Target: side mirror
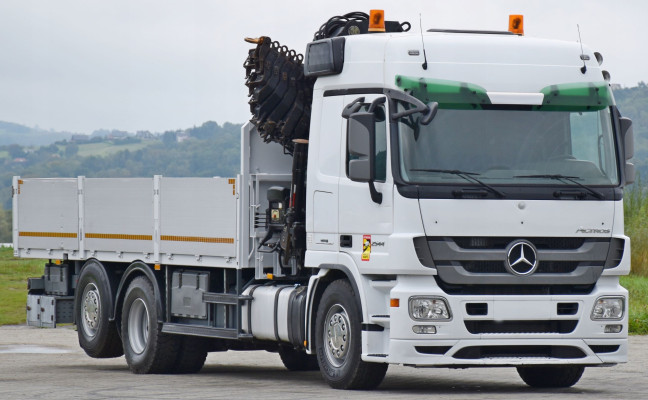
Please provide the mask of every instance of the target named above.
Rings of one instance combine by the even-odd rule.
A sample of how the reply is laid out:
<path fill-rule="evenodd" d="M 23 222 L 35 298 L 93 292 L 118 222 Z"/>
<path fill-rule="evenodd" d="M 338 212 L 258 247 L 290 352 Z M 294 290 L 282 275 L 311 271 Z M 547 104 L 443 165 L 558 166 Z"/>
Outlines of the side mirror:
<path fill-rule="evenodd" d="M 625 184 L 628 185 L 634 183 L 636 176 L 636 170 L 634 164 L 626 161 L 625 166 Z"/>
<path fill-rule="evenodd" d="M 374 180 L 375 176 L 374 162 L 375 160 L 375 115 L 371 112 L 357 112 L 349 115 L 348 132 L 348 148 L 351 158 L 349 162 L 349 178 L 354 181 L 361 182 L 370 182 Z"/>
<path fill-rule="evenodd" d="M 619 120 L 621 133 L 622 139 L 623 137 L 625 159 L 627 160 L 631 159 L 634 155 L 634 136 L 632 124 L 632 120 L 626 117 L 621 117 Z"/>
<path fill-rule="evenodd" d="M 345 119 L 348 119 L 350 115 L 357 112 L 362 106 L 365 100 L 365 98 L 363 97 L 359 97 L 345 107 L 342 113 L 342 117 Z"/>
<path fill-rule="evenodd" d="M 427 104 L 428 108 L 428 110 L 425 114 L 420 120 L 421 124 L 425 126 L 429 125 L 436 115 L 436 114 L 438 110 L 438 102 L 431 102 Z"/>

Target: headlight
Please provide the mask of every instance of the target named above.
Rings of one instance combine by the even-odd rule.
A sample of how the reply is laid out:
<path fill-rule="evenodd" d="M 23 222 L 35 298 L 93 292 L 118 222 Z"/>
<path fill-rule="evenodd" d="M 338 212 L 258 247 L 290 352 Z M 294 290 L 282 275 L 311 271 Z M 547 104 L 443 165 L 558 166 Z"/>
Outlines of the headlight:
<path fill-rule="evenodd" d="M 409 313 L 411 318 L 415 320 L 436 320 L 436 321 L 451 320 L 452 316 L 450 309 L 445 300 L 445 299 L 437 297 L 428 297 L 418 296 L 409 298 Z"/>
<path fill-rule="evenodd" d="M 595 303 L 591 315 L 591 320 L 618 320 L 622 318 L 624 314 L 624 297 L 599 297 Z"/>

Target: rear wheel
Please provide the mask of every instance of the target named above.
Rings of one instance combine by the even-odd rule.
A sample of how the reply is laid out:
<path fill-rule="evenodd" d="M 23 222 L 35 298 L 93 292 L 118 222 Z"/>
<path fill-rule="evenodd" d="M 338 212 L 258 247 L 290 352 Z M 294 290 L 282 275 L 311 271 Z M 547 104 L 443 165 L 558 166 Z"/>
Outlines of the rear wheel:
<path fill-rule="evenodd" d="M 162 333 L 157 314 L 154 291 L 151 283 L 145 276 L 139 276 L 134 279 L 129 286 L 123 303 L 121 328 L 124 352 L 126 360 L 132 372 L 140 374 L 155 373 L 168 373 L 174 371 L 174 365 L 178 357 L 178 350 L 181 344 L 181 337 Z"/>
<path fill-rule="evenodd" d="M 573 386 L 579 381 L 584 371 L 585 367 L 576 365 L 571 366 L 541 366 L 517 367 L 518 374 L 526 384 L 532 387 L 543 388 L 564 388 Z"/>
<path fill-rule="evenodd" d="M 291 371 L 314 371 L 319 369 L 318 363 L 316 355 L 312 355 L 306 354 L 306 352 L 301 350 L 297 350 L 291 347 L 284 347 L 280 347 L 278 352 L 283 363 L 286 368 Z"/>
<path fill-rule="evenodd" d="M 338 389 L 373 389 L 381 383 L 387 371 L 388 364 L 382 363 L 369 363 L 361 360 L 361 315 L 359 303 L 349 282 L 345 280 L 339 280 L 330 284 L 324 292 L 318 309 L 316 323 L 316 345 L 318 361 L 323 378 L 332 387 Z"/>
<path fill-rule="evenodd" d="M 208 345 L 207 339 L 196 337 L 185 336 L 180 339 L 181 343 L 178 353 L 178 357 L 173 368 L 173 372 L 184 374 L 196 373 L 201 370 L 205 362 L 208 353 L 207 349 Z"/>
<path fill-rule="evenodd" d="M 105 358 L 118 357 L 123 354 L 122 343 L 115 323 L 109 321 L 111 294 L 105 272 L 99 262 L 92 260 L 83 267 L 78 281 L 75 314 L 79 344 L 90 357 L 97 358 Z"/>

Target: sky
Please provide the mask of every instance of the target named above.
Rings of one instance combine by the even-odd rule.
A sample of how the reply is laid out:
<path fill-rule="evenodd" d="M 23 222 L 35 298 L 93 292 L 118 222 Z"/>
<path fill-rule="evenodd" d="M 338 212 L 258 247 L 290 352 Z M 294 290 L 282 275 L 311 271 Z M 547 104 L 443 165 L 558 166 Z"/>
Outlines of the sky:
<path fill-rule="evenodd" d="M 424 28 L 507 30 L 509 14 L 524 14 L 525 36 L 577 41 L 579 23 L 583 43 L 604 55 L 603 68 L 611 72 L 612 82 L 630 87 L 648 79 L 648 53 L 645 49 L 648 38 L 648 0 L 471 0 L 343 1 L 255 0 L 235 1 L 213 0 L 1 0 L 0 5 L 0 120 L 48 129 L 90 133 L 96 129 L 145 130 L 156 132 L 193 127 L 207 121 L 242 123 L 250 118 L 243 63 L 251 46 L 243 41 L 244 37 L 268 36 L 302 53 L 313 34 L 329 17 L 353 11 L 384 9 L 386 20 L 410 21 L 416 30 L 420 13 Z"/>

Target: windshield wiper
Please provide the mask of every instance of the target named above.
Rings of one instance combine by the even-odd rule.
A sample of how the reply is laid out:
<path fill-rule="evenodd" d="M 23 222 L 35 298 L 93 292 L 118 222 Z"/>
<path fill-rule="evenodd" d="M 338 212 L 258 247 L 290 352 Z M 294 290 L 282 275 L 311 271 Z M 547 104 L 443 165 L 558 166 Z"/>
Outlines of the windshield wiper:
<path fill-rule="evenodd" d="M 598 192 L 587 186 L 575 180 L 578 179 L 583 179 L 576 176 L 566 176 L 558 174 L 538 174 L 536 175 L 523 175 L 513 176 L 516 178 L 532 178 L 549 179 L 572 183 L 584 189 L 593 196 L 601 200 L 605 198 L 605 197 L 602 193 Z"/>
<path fill-rule="evenodd" d="M 475 179 L 475 175 L 480 175 L 479 173 L 462 171 L 460 170 L 434 169 L 411 169 L 411 171 L 433 172 L 440 173 L 450 174 L 458 176 L 470 182 L 479 184 L 487 190 L 495 195 L 500 198 L 505 198 L 506 196 L 504 193 L 476 178 Z"/>

